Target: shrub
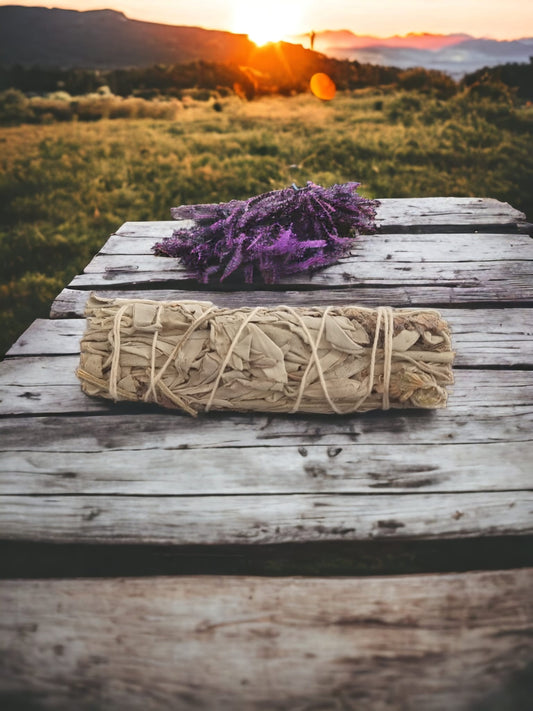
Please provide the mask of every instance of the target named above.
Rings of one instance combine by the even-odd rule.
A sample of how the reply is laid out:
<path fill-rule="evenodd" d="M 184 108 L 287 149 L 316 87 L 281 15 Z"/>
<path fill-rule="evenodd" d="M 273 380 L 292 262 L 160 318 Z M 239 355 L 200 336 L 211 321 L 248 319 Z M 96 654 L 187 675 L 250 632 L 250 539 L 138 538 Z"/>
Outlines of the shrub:
<path fill-rule="evenodd" d="M 511 106 L 515 104 L 515 94 L 509 86 L 498 80 L 493 80 L 485 81 L 481 80 L 474 83 L 465 90 L 465 95 L 472 100 L 479 101 L 489 101 L 492 103 L 497 103 Z"/>
<path fill-rule="evenodd" d="M 427 70 L 423 68 L 411 68 L 399 74 L 398 81 L 398 86 L 406 90 L 422 92 L 428 94 L 433 94 L 439 98 L 444 99 L 449 98 L 455 94 L 458 88 L 456 83 L 450 76 L 443 72 L 431 70 Z"/>
<path fill-rule="evenodd" d="M 30 105 L 33 113 L 32 122 L 41 123 L 49 123 L 55 121 L 63 121 L 70 120 L 73 115 L 73 109 L 72 102 L 62 98 L 38 97 L 34 97 L 30 99 Z"/>
<path fill-rule="evenodd" d="M 6 125 L 17 124 L 31 120 L 34 116 L 29 101 L 23 93 L 16 89 L 8 89 L 0 93 L 0 123 Z"/>

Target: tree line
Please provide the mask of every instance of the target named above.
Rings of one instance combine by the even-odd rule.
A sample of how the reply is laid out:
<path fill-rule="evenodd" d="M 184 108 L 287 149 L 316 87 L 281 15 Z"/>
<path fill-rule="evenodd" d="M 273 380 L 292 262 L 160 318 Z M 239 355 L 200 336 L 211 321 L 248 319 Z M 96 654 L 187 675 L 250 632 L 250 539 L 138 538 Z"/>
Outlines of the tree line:
<path fill-rule="evenodd" d="M 281 44 L 284 48 L 283 60 L 274 53 L 263 52 L 247 66 L 219 62 L 195 61 L 183 64 L 157 65 L 141 68 L 100 70 L 75 68 L 67 69 L 32 66 L 0 66 L 0 91 L 13 88 L 28 94 L 44 94 L 61 90 L 76 96 L 97 92 L 102 86 L 108 86 L 112 93 L 119 96 L 136 96 L 147 99 L 162 96 L 181 97 L 182 90 L 192 88 L 236 93 L 248 99 L 270 94 L 290 95 L 307 91 L 310 77 L 316 72 L 324 72 L 332 78 L 339 90 L 352 90 L 370 86 L 395 85 L 405 89 L 418 88 L 432 89 L 450 96 L 456 89 L 456 83 L 447 75 L 441 72 L 423 69 L 409 70 L 345 60 L 337 60 L 313 53 L 292 55 L 291 46 Z"/>

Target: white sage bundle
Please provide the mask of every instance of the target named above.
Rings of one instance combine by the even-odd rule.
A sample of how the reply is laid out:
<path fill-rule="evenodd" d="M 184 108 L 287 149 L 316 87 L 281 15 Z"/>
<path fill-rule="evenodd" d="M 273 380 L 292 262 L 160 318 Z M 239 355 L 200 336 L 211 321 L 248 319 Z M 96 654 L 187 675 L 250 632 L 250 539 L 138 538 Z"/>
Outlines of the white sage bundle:
<path fill-rule="evenodd" d="M 77 373 L 85 393 L 115 400 L 143 401 L 183 410 L 193 415 L 211 410 L 277 412 L 346 413 L 402 407 L 441 408 L 447 403 L 446 385 L 453 382 L 451 366 L 454 358 L 448 326 L 437 311 L 429 310 L 396 310 L 386 307 L 372 309 L 355 306 L 294 307 L 219 308 L 208 302 L 191 301 L 167 302 L 127 299 L 103 299 L 91 294 L 87 306 L 88 327 L 81 343 L 81 359 Z"/>

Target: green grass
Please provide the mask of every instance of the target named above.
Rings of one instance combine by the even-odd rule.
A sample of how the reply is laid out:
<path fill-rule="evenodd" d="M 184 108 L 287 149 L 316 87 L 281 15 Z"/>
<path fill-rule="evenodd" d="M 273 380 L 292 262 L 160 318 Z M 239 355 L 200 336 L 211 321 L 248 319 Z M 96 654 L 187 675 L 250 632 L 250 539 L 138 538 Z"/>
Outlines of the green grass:
<path fill-rule="evenodd" d="M 418 95 L 366 90 L 342 94 L 326 105 L 308 95 L 266 98 L 248 103 L 232 97 L 217 100 L 223 111 L 214 111 L 213 101 L 186 101 L 171 119 L 110 119 L 88 122 L 77 121 L 0 128 L 0 353 L 4 352 L 35 317 L 47 315 L 50 301 L 89 260 L 112 232 L 127 220 L 169 220 L 169 208 L 176 204 L 224 201 L 311 180 L 324 185 L 360 179 L 364 194 L 374 197 L 441 196 L 491 196 L 508 202 L 532 215 L 533 176 L 528 159 L 533 128 L 533 109 L 463 94 L 444 101 Z"/>

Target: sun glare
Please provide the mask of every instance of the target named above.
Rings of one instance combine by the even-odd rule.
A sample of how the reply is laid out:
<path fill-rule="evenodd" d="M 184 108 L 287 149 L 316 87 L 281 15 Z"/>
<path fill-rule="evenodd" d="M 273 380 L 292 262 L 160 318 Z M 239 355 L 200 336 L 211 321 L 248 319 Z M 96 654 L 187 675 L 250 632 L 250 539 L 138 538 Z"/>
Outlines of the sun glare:
<path fill-rule="evenodd" d="M 298 2 L 282 2 L 275 0 L 264 2 L 253 3 L 248 0 L 248 2 L 238 2 L 234 4 L 232 31 L 236 33 L 247 34 L 250 40 L 259 46 L 263 45 L 269 42 L 276 42 L 301 31 L 301 8 Z"/>

